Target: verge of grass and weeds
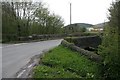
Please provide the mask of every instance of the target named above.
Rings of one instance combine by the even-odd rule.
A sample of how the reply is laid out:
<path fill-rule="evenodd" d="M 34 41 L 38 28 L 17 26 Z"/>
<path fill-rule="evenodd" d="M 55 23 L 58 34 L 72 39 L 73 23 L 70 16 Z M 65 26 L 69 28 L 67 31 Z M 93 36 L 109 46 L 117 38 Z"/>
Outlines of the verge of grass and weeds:
<path fill-rule="evenodd" d="M 90 60 L 89 60 L 84 56 L 80 55 L 80 54 L 65 47 L 61 45 L 51 50 L 46 54 L 42 57 L 41 62 L 41 64 L 35 67 L 33 71 L 33 78 L 88 78 L 92 80 L 99 77 L 98 64 L 98 63 L 93 62 Z"/>

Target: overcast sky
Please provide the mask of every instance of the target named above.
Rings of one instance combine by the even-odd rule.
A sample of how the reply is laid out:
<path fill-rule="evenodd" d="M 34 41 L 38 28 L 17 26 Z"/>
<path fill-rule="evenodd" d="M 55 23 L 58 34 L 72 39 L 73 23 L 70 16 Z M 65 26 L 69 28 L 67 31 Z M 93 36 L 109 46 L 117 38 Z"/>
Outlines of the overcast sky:
<path fill-rule="evenodd" d="M 65 25 L 68 25 L 70 22 L 70 17 L 69 19 L 70 13 L 70 1 L 72 4 L 72 23 L 85 23 L 96 24 L 101 23 L 105 21 L 107 21 L 107 19 L 108 11 L 107 11 L 110 6 L 110 4 L 115 0 L 42 0 L 42 2 L 46 3 L 46 6 L 50 8 L 49 9 L 50 11 L 55 13 L 56 14 L 61 15 L 65 22 Z"/>

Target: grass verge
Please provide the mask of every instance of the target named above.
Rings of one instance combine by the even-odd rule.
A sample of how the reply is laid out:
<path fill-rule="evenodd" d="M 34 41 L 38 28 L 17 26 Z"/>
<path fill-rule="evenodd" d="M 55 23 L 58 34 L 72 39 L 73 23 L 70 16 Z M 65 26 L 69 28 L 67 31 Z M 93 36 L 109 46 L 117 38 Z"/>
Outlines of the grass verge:
<path fill-rule="evenodd" d="M 98 68 L 98 63 L 92 62 L 92 61 L 87 59 L 86 57 L 81 55 L 78 53 L 67 48 L 60 45 L 60 46 L 57 47 L 51 50 L 46 54 L 42 57 L 42 64 L 39 64 L 41 65 L 35 67 L 33 71 L 33 78 L 92 78 L 92 79 L 93 80 L 93 78 L 96 78 L 99 76 L 98 71 L 99 73 Z"/>

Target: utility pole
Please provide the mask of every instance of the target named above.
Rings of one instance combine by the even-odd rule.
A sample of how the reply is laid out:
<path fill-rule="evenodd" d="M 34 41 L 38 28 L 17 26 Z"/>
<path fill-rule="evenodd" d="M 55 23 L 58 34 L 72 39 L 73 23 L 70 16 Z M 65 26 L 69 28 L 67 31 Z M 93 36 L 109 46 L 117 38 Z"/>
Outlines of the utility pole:
<path fill-rule="evenodd" d="M 72 8 L 71 10 L 71 2 L 70 4 L 70 26 L 71 24 L 72 17 L 71 16 L 72 15 L 71 12 Z"/>
<path fill-rule="evenodd" d="M 70 26 L 73 33 L 74 31 L 72 24 L 71 26 L 72 22 L 72 4 L 70 2 Z"/>

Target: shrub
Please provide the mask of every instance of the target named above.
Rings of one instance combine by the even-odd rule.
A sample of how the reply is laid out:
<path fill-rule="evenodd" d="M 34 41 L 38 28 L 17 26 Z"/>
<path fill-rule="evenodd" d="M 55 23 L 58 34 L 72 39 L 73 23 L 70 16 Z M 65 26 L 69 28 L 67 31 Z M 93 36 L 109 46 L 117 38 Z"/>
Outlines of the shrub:
<path fill-rule="evenodd" d="M 102 62 L 100 67 L 102 76 L 107 79 L 110 80 L 120 80 L 120 76 L 119 78 L 120 74 L 120 54 L 119 50 L 120 50 L 119 40 L 120 34 L 119 36 L 119 31 L 118 31 L 120 27 L 119 18 L 120 20 L 120 13 L 119 15 L 120 7 L 120 1 L 113 3 L 109 10 L 110 14 L 109 20 L 111 21 L 108 23 L 109 24 L 105 26 L 105 30 L 104 32 L 102 44 L 103 45 L 99 46 L 99 54 L 104 58 L 103 62 Z"/>

